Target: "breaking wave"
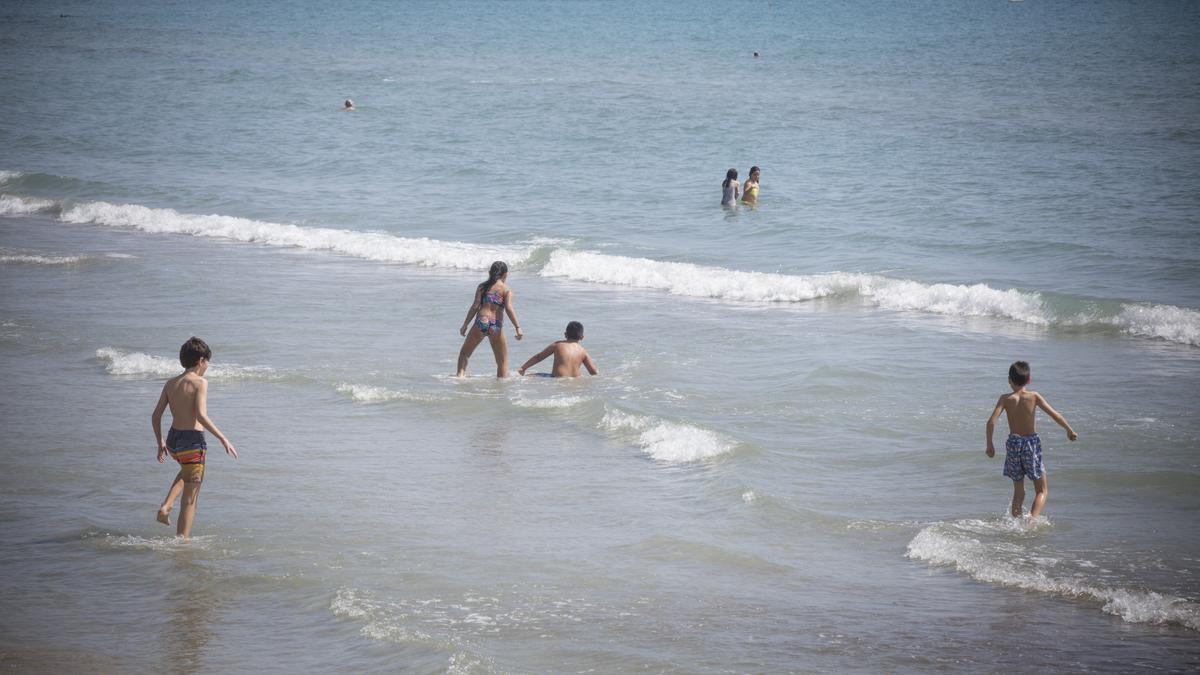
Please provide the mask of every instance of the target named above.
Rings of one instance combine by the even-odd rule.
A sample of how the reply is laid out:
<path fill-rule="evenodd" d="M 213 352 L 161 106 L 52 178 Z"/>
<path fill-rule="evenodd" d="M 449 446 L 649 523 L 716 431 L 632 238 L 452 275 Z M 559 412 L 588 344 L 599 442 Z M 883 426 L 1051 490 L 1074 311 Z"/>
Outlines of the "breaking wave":
<path fill-rule="evenodd" d="M 982 283 L 967 285 L 919 282 L 863 273 L 833 273 L 802 275 L 737 271 L 699 265 L 558 249 L 552 252 L 540 275 L 586 282 L 664 291 L 675 295 L 745 302 L 792 303 L 839 297 L 860 297 L 883 309 L 924 312 L 966 317 L 997 317 L 1039 326 L 1113 326 L 1131 335 L 1162 339 L 1195 346 L 1200 345 L 1200 310 L 1166 305 L 1064 299 L 1051 303 L 1040 293 L 1013 289 L 999 290 Z"/>
<path fill-rule="evenodd" d="M 524 263 L 534 251 L 533 247 L 505 245 L 483 245 L 423 238 L 406 238 L 383 233 L 291 225 L 230 216 L 185 214 L 171 209 L 150 208 L 138 205 L 122 205 L 103 202 L 87 202 L 65 208 L 59 217 L 62 222 L 135 229 L 151 233 L 172 233 L 336 253 L 368 260 L 457 269 L 487 269 L 495 259 L 504 259 L 513 264 Z"/>
<path fill-rule="evenodd" d="M 364 385 L 348 383 L 341 383 L 334 386 L 338 392 L 348 395 L 354 402 L 368 404 L 381 403 L 400 400 L 430 402 L 434 401 L 449 400 L 447 397 L 395 390 L 373 385 Z"/>
<path fill-rule="evenodd" d="M 933 564 L 951 566 L 981 582 L 1100 602 L 1104 611 L 1132 623 L 1176 624 L 1200 631 L 1200 604 L 1156 591 L 1107 586 L 1088 576 L 1089 563 L 1070 561 L 1034 550 L 1025 542 L 1012 541 L 1029 535 L 1018 521 L 1005 517 L 993 521 L 969 520 L 933 524 L 921 530 L 908 544 L 906 556 Z"/>
<path fill-rule="evenodd" d="M 7 217 L 25 216 L 37 213 L 51 212 L 59 208 L 59 203 L 51 200 L 13 195 L 0 195 L 0 216 Z"/>
<path fill-rule="evenodd" d="M 653 417 L 633 414 L 611 408 L 599 423 L 600 428 L 624 436 L 629 435 L 646 454 L 656 460 L 667 463 L 687 463 L 711 460 L 731 453 L 736 448 L 736 443 L 719 433 L 687 424 L 666 421 Z"/>
<path fill-rule="evenodd" d="M 150 355 L 138 352 L 130 352 L 111 347 L 105 347 L 96 350 L 96 357 L 106 362 L 105 368 L 108 374 L 122 376 L 139 376 L 172 377 L 180 374 L 184 370 L 177 359 Z M 205 378 L 222 380 L 263 379 L 278 379 L 283 375 L 270 367 L 262 366 L 241 366 L 234 364 L 216 364 L 211 366 L 205 374 Z"/>
<path fill-rule="evenodd" d="M 145 232 L 180 234 L 328 252 L 375 261 L 454 269 L 486 269 L 494 259 L 503 259 L 514 265 L 528 265 L 544 277 L 666 292 L 674 295 L 753 303 L 795 303 L 843 297 L 862 299 L 886 310 L 923 312 L 963 317 L 994 317 L 1042 327 L 1091 327 L 1120 331 L 1130 335 L 1200 347 L 1200 310 L 1179 306 L 1085 298 L 1014 289 L 997 289 L 983 283 L 969 284 L 928 283 L 868 273 L 838 272 L 806 275 L 739 271 L 716 267 L 572 250 L 564 240 L 540 238 L 521 245 L 490 245 L 397 236 L 385 233 L 284 224 L 231 216 L 186 214 L 170 209 L 98 201 L 73 203 L 7 194 L 0 196 L 0 216 L 22 216 L 37 213 L 56 213 L 59 221 L 140 230 Z M 28 181 L 19 172 L 3 172 L 8 181 Z"/>

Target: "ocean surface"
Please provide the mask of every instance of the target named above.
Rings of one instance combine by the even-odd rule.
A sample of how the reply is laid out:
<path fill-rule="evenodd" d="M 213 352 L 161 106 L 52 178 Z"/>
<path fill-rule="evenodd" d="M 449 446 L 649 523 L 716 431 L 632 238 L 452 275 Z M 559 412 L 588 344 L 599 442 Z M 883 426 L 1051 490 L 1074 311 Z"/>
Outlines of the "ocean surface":
<path fill-rule="evenodd" d="M 903 672 L 1199 670 L 1200 659 L 1200 6 L 1193 2 L 439 2 L 65 2 L 0 3 L 0 666 L 61 672 Z M 242 454 L 235 462 L 213 438 L 192 541 L 179 541 L 153 517 L 175 470 L 157 463 L 148 421 L 163 380 L 178 373 L 178 345 L 197 334 L 214 347 L 208 411 Z M 451 377 L 472 292 L 495 259 L 506 260 L 525 340 L 508 335 L 513 370 L 578 319 L 601 375 L 572 381 L 495 377 L 491 350 L 481 345 L 462 381 Z M 1040 417 L 1050 490 L 1045 518 L 1010 518 L 1002 457 L 985 458 L 984 423 L 1016 359 L 1031 361 L 1034 385 L 1082 436 L 1077 443 Z M 752 164 L 763 168 L 759 207 L 720 208 L 721 180 L 731 166 L 745 179 Z"/>

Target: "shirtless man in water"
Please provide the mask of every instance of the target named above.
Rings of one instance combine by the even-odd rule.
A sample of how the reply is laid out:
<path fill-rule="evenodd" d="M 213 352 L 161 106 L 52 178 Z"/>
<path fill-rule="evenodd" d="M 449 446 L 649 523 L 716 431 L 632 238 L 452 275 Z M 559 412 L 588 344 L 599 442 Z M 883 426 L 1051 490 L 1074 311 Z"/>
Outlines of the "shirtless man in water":
<path fill-rule="evenodd" d="M 227 453 L 237 459 L 236 449 L 207 416 L 207 381 L 202 377 L 208 368 L 212 353 L 208 345 L 201 339 L 192 336 L 180 349 L 180 361 L 185 371 L 165 383 L 152 416 L 152 424 L 158 449 L 157 458 L 159 463 L 164 463 L 168 454 L 179 463 L 180 468 L 157 514 L 157 521 L 170 526 L 170 512 L 176 499 L 182 494 L 181 510 L 177 527 L 177 536 L 188 538 L 194 518 L 198 495 L 204 475 L 206 446 L 203 430 L 207 429 L 221 441 Z M 172 423 L 165 443 L 162 438 L 161 427 L 163 413 L 169 405 L 172 416 Z"/>
<path fill-rule="evenodd" d="M 598 374 L 598 370 L 587 352 L 580 343 L 584 336 L 583 326 L 580 322 L 572 321 L 567 326 L 564 335 L 565 339 L 553 343 L 524 363 L 519 370 L 519 374 L 524 375 L 527 369 L 553 354 L 554 358 L 552 372 L 548 374 L 538 372 L 538 376 L 566 377 L 577 377 L 581 375 L 581 366 L 586 367 L 589 373 L 594 376 Z"/>

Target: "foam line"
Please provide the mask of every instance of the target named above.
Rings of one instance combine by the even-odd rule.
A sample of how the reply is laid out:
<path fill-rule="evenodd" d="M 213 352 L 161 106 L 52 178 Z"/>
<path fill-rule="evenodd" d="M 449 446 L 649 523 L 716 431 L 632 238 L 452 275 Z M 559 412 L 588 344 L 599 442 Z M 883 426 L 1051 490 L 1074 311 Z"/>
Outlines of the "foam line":
<path fill-rule="evenodd" d="M 96 357 L 106 362 L 105 368 L 109 374 L 121 376 L 132 376 L 173 377 L 182 373 L 183 369 L 177 358 L 168 358 L 137 352 L 130 352 L 111 347 L 104 347 L 96 350 Z M 282 376 L 277 370 L 263 366 L 241 366 L 234 364 L 216 364 L 211 366 L 205 374 L 206 378 L 222 380 L 261 379 L 277 379 Z"/>
<path fill-rule="evenodd" d="M 283 224 L 230 216 L 185 214 L 174 210 L 103 202 L 88 202 L 74 205 L 64 210 L 60 217 L 63 222 L 136 229 L 151 233 L 171 233 L 322 251 L 327 251 L 368 260 L 455 269 L 486 269 L 497 259 L 506 260 L 510 265 L 524 263 L 532 254 L 535 248 L 509 245 L 489 246 L 424 238 L 406 238 L 383 233 Z"/>
<path fill-rule="evenodd" d="M 886 310 L 925 312 L 964 317 L 997 317 L 1039 326 L 1114 326 L 1131 335 L 1200 346 L 1200 310 L 1174 306 L 1143 303 L 1120 303 L 1116 312 L 1100 310 L 1095 301 L 1074 301 L 1076 311 L 1068 312 L 1052 310 L 1040 293 L 1010 289 L 1000 290 L 984 284 L 963 285 L 919 282 L 863 273 L 833 273 L 806 275 L 748 272 L 699 265 L 558 249 L 552 252 L 539 274 L 546 277 L 559 277 L 577 281 L 664 291 L 675 295 L 745 302 L 794 303 L 837 297 L 861 297 Z"/>
<path fill-rule="evenodd" d="M 629 413 L 614 409 L 608 411 L 599 424 L 600 428 L 624 436 L 632 433 L 636 442 L 648 456 L 665 463 L 687 463 L 711 460 L 732 452 L 735 447 L 734 442 L 718 433 L 691 425 L 667 421 L 656 418 Z"/>
<path fill-rule="evenodd" d="M 1132 623 L 1172 623 L 1200 631 L 1200 604 L 1159 592 L 1107 586 L 1079 574 L 1056 573 L 1059 560 L 1050 560 L 1048 565 L 1039 564 L 1040 559 L 1022 546 L 1014 555 L 1010 534 L 1018 526 L 998 521 L 965 520 L 952 523 L 936 523 L 921 530 L 910 542 L 907 548 L 907 557 L 939 565 L 951 566 L 981 582 L 1070 597 L 1089 599 L 1103 603 L 1102 610 Z"/>

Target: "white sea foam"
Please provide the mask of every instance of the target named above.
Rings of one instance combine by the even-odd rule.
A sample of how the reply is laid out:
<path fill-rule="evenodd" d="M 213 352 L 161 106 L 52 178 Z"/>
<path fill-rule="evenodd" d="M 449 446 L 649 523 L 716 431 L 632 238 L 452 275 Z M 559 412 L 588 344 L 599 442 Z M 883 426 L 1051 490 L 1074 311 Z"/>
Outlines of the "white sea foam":
<path fill-rule="evenodd" d="M 869 276 L 859 289 L 860 293 L 882 308 L 896 310 L 919 311 L 959 316 L 989 316 L 1009 318 L 1036 325 L 1046 325 L 1051 323 L 1039 294 L 1023 292 L 1012 289 L 1004 290 L 994 289 L 984 284 L 963 285 L 943 284 L 928 284 L 907 280 L 897 280 L 879 276 Z"/>
<path fill-rule="evenodd" d="M 24 175 L 22 172 L 4 170 L 0 170 L 0 184 L 6 183 L 16 179 Z"/>
<path fill-rule="evenodd" d="M 632 433 L 636 435 L 635 441 L 647 455 L 659 461 L 670 463 L 685 463 L 710 460 L 729 453 L 736 447 L 734 442 L 718 433 L 691 425 L 671 422 L 651 417 L 628 413 L 613 409 L 606 412 L 599 425 L 602 429 L 619 433 Z"/>
<path fill-rule="evenodd" d="M 338 383 L 335 388 L 338 392 L 349 395 L 354 402 L 370 404 L 401 400 L 412 401 L 431 401 L 448 400 L 446 397 L 405 391 L 394 390 L 378 386 L 347 383 Z"/>
<path fill-rule="evenodd" d="M 150 355 L 138 352 L 130 352 L 111 347 L 106 347 L 96 350 L 96 357 L 106 361 L 106 369 L 109 374 L 124 376 L 139 376 L 172 377 L 181 373 L 183 369 L 177 358 L 169 358 Z M 278 371 L 264 366 L 241 366 L 234 364 L 214 364 L 206 372 L 205 377 L 210 379 L 225 380 L 254 379 L 276 379 L 282 376 Z"/>
<path fill-rule="evenodd" d="M 997 317 L 1039 326 L 1100 324 L 1114 326 L 1129 334 L 1200 346 L 1200 310 L 1169 305 L 1125 304 L 1107 314 L 1091 316 L 1061 315 L 1050 309 L 1040 293 L 996 288 L 983 284 L 960 285 L 896 279 L 877 274 L 836 272 L 808 275 L 751 272 L 558 248 L 552 251 L 539 274 L 595 283 L 665 291 L 676 295 L 760 303 L 794 303 L 834 297 L 859 297 L 885 309 L 973 317 Z M 88 223 L 160 233 L 174 233 L 337 253 L 369 260 L 456 269 L 486 269 L 497 257 L 513 264 L 528 263 L 536 250 L 569 244 L 569 240 L 539 237 L 520 245 L 484 245 L 462 242 L 400 237 L 384 233 L 300 226 L 218 215 L 199 215 L 135 205 L 88 202 L 70 206 L 58 216 L 65 223 Z M 18 216 L 61 209 L 59 201 L 0 194 L 0 216 Z"/>
<path fill-rule="evenodd" d="M 1086 318 L 1057 316 L 1046 304 L 1040 293 L 990 287 L 985 284 L 960 285 L 896 279 L 876 274 L 838 272 L 812 275 L 795 275 L 738 271 L 690 264 L 558 249 L 552 252 L 540 275 L 595 283 L 665 291 L 676 295 L 745 302 L 789 303 L 844 296 L 863 298 L 884 309 L 933 313 L 969 317 L 998 317 L 1040 326 L 1091 324 L 1113 325 L 1132 335 L 1157 338 L 1190 345 L 1200 345 L 1200 310 L 1166 305 L 1124 304 L 1118 315 Z"/>
<path fill-rule="evenodd" d="M 543 399 L 529 399 L 521 397 L 512 399 L 513 405 L 526 408 L 545 409 L 563 409 L 577 406 L 592 399 L 580 396 L 563 396 Z"/>
<path fill-rule="evenodd" d="M 589 282 L 661 290 L 678 295 L 753 302 L 797 302 L 847 293 L 855 293 L 870 275 L 854 274 L 836 274 L 803 276 L 737 271 L 685 263 L 670 262 L 559 249 L 553 251 L 540 273 L 547 277 L 560 277 Z"/>
<path fill-rule="evenodd" d="M 1078 571 L 1059 570 L 1061 558 L 1036 552 L 1014 541 L 1014 520 L 1004 518 L 996 521 L 967 520 L 950 523 L 936 523 L 921 530 L 910 542 L 907 548 L 908 557 L 939 565 L 951 566 L 982 582 L 1101 602 L 1103 611 L 1119 616 L 1126 621 L 1137 623 L 1173 623 L 1200 631 L 1200 604 L 1181 598 L 1152 591 L 1105 586 L 1087 576 L 1089 565 L 1073 565 Z"/>
<path fill-rule="evenodd" d="M 1194 309 L 1165 305 L 1126 304 L 1118 316 L 1108 321 L 1134 335 L 1164 339 L 1169 341 L 1200 346 L 1200 311 Z"/>
<path fill-rule="evenodd" d="M 103 542 L 106 547 L 121 549 L 137 549 L 164 552 L 201 549 L 202 550 L 209 550 L 213 541 L 212 536 L 199 536 L 188 539 L 172 536 L 150 537 L 141 537 L 133 535 L 115 535 L 109 534 L 104 536 Z"/>
<path fill-rule="evenodd" d="M 339 588 L 329 606 L 336 616 L 361 622 L 363 635 L 380 641 L 425 644 L 452 651 L 459 651 L 485 636 L 493 636 L 501 631 L 542 630 L 541 626 L 550 621 L 583 623 L 585 613 L 594 612 L 594 604 L 587 599 L 566 597 L 540 592 L 528 593 L 514 588 L 514 592 L 498 597 L 468 592 L 456 597 L 447 597 L 381 599 L 371 593 L 352 588 Z"/>
<path fill-rule="evenodd" d="M 51 200 L 13 195 L 0 195 L 0 217 L 15 217 L 50 211 L 58 207 L 58 202 Z"/>
<path fill-rule="evenodd" d="M 0 252 L 0 264 L 27 264 L 51 266 L 63 266 L 76 265 L 86 259 L 82 256 L 48 256 L 28 254 L 4 253 Z"/>
<path fill-rule="evenodd" d="M 533 253 L 533 247 L 479 245 L 461 242 L 399 237 L 383 233 L 290 225 L 229 216 L 188 214 L 169 209 L 150 208 L 138 205 L 121 205 L 102 202 L 91 202 L 72 206 L 60 215 L 63 222 L 96 224 L 121 228 L 132 228 L 151 233 L 173 233 L 331 252 L 375 261 L 400 263 L 442 268 L 487 269 L 494 260 L 503 259 L 512 264 L 522 263 Z"/>

